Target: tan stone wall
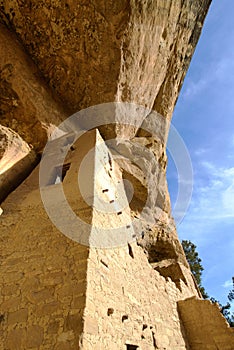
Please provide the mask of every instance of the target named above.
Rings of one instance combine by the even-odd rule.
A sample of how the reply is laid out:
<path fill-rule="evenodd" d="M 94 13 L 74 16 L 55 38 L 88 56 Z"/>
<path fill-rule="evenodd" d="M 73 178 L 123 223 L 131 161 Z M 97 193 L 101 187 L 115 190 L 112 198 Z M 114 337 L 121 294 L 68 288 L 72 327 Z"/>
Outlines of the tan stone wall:
<path fill-rule="evenodd" d="M 189 270 L 185 269 L 187 285 L 181 281 L 180 290 L 170 278 L 166 279 L 153 269 L 140 247 L 134 243 L 121 248 L 101 250 L 91 249 L 88 262 L 87 287 L 87 298 L 84 319 L 83 349 L 111 349 L 116 350 L 127 349 L 126 344 L 138 345 L 141 350 L 165 349 L 176 350 L 187 349 L 186 340 L 181 322 L 178 314 L 176 301 L 197 294 Z M 132 249 L 132 257 L 128 252 Z"/>
<path fill-rule="evenodd" d="M 41 349 L 55 350 L 70 349 L 78 349 L 79 337 L 82 331 L 82 317 L 85 304 L 87 257 L 88 253 L 87 248 L 72 241 L 60 233 L 53 225 L 46 214 L 40 199 L 39 189 L 32 190 L 37 183 L 38 174 L 35 170 L 30 178 L 11 195 L 3 206 L 4 211 L 0 218 L 1 224 L 1 237 L 0 298 L 0 312 L 1 316 L 0 333 L 0 350 Z"/>
<path fill-rule="evenodd" d="M 1 350 L 26 349 L 88 349 L 92 347 L 96 349 L 121 349 L 125 347 L 127 342 L 140 345 L 142 349 L 166 348 L 185 349 L 186 342 L 177 311 L 176 301 L 198 294 L 189 270 L 181 263 L 183 281 L 177 280 L 177 285 L 169 278 L 162 277 L 149 263 L 146 255 L 141 247 L 134 243 L 118 248 L 101 249 L 87 248 L 65 237 L 50 221 L 43 207 L 38 187 L 38 167 L 27 180 L 14 192 L 10 195 L 3 205 L 3 213 L 0 217 L 1 221 L 1 244 L 2 248 L 0 277 L 1 293 L 0 305 L 1 323 Z M 71 206 L 82 219 L 87 219 L 87 223 L 106 225 L 110 217 L 90 211 L 88 204 L 84 215 L 84 202 L 79 191 L 74 189 L 80 164 L 85 154 L 101 140 L 98 132 L 93 130 L 77 142 L 66 158 L 71 164 L 63 183 L 65 192 Z M 87 183 L 87 198 L 92 194 L 92 186 L 102 193 L 104 174 L 95 176 L 93 166 L 91 163 L 87 174 L 91 179 Z M 60 202 L 56 200 L 56 189 L 62 184 L 48 184 L 45 189 L 51 197 L 54 208 L 60 213 Z M 108 186 L 115 187 L 119 175 L 118 165 L 112 160 L 112 179 Z M 98 166 L 97 162 L 102 163 L 106 156 L 105 149 L 102 148 L 94 152 L 93 162 Z M 60 158 L 55 157 L 58 163 L 47 168 L 48 180 L 53 167 L 60 164 Z M 66 140 L 58 141 L 60 152 Z M 117 214 L 114 224 L 122 224 Z M 127 214 L 131 219 L 129 210 Z"/>
<path fill-rule="evenodd" d="M 218 344 L 218 349 L 231 350 L 233 336 L 222 318 L 207 304 L 200 306 L 200 299 L 188 304 L 189 297 L 200 296 L 190 271 L 178 247 L 179 243 L 174 231 L 170 240 L 168 234 L 162 239 L 159 225 L 154 227 L 152 235 L 163 251 L 158 251 L 156 242 L 149 242 L 155 250 L 153 256 L 129 237 L 129 243 L 115 248 L 88 248 L 66 237 L 52 224 L 45 211 L 38 188 L 38 167 L 31 175 L 3 204 L 3 213 L 0 217 L 1 228 L 0 309 L 0 322 L 1 350 L 39 349 L 72 350 L 78 349 L 89 350 L 127 349 L 127 344 L 137 346 L 142 350 L 161 350 L 212 349 L 213 343 Z M 71 162 L 70 167 L 63 181 L 63 187 L 70 205 L 77 215 L 90 224 L 90 238 L 95 224 L 105 228 L 110 220 L 110 226 L 124 224 L 115 213 L 115 220 L 107 215 L 100 214 L 85 202 L 88 198 L 97 199 L 93 194 L 94 188 L 103 195 L 103 183 L 108 184 L 109 191 L 115 189 L 116 183 L 121 173 L 117 164 L 111 159 L 112 175 L 108 183 L 105 176 L 110 170 L 106 165 L 107 147 L 99 149 L 95 146 L 102 141 L 98 130 L 93 130 L 77 141 L 69 152 L 65 162 Z M 84 199 L 75 187 L 79 167 L 85 155 L 93 146 L 95 150 L 85 173 L 89 178 Z M 48 193 L 51 203 L 63 221 L 66 214 L 60 207 L 62 203 L 56 195 L 57 191 L 62 185 L 50 183 L 44 188 Z M 49 180 L 54 167 L 60 164 L 60 158 L 49 153 L 49 160 L 53 161 L 46 171 Z M 55 141 L 59 146 L 59 154 L 70 147 L 66 137 Z M 168 243 L 167 254 L 175 254 L 170 258 L 164 258 L 163 246 Z M 201 326 L 197 335 L 196 319 L 200 319 L 203 314 Z M 104 173 L 95 173 L 95 167 L 99 168 L 101 163 L 104 167 Z M 182 321 L 178 312 L 177 303 L 179 303 Z M 79 232 L 75 232 L 73 239 L 77 239 Z M 130 209 L 125 214 L 131 219 Z M 157 262 L 157 253 L 161 260 Z M 212 317 L 212 323 L 207 322 Z M 213 330 L 218 326 L 218 332 Z M 193 347 L 198 343 L 200 347 Z M 54 164 L 54 158 L 58 163 Z"/>
<path fill-rule="evenodd" d="M 230 328 L 227 322 L 220 312 L 218 304 L 213 304 L 208 300 L 199 300 L 194 297 L 178 302 L 179 312 L 185 328 L 191 350 L 234 350 L 234 328 Z"/>

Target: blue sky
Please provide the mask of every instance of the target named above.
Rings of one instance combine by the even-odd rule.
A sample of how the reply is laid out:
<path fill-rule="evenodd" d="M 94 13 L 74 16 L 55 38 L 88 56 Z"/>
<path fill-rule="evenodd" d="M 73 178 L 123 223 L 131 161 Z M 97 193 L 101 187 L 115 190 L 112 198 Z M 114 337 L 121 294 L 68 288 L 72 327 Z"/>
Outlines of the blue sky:
<path fill-rule="evenodd" d="M 183 139 L 189 151 L 193 168 L 193 194 L 189 208 L 184 219 L 177 227 L 180 239 L 189 239 L 196 244 L 205 269 L 203 273 L 203 283 L 209 295 L 214 297 L 224 303 L 226 302 L 232 276 L 234 276 L 234 152 L 234 33 L 233 18 L 234 4 L 233 0 L 213 0 L 197 47 L 176 106 L 172 122 Z M 172 203 L 172 207 L 175 202 L 178 188 L 178 178 L 176 168 L 169 155 L 168 173 L 167 177 Z"/>

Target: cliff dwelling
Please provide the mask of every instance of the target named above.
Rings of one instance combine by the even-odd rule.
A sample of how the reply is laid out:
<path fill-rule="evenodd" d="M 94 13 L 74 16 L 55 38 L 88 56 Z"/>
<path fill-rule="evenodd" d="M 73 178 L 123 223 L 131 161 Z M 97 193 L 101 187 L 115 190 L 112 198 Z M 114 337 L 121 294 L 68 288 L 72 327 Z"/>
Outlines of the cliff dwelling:
<path fill-rule="evenodd" d="M 0 350 L 32 349 L 83 350 L 184 350 L 234 350 L 234 333 L 220 313 L 217 305 L 203 299 L 191 272 L 178 236 L 172 214 L 166 179 L 166 145 L 172 113 L 187 70 L 200 35 L 211 0 L 97 0 L 37 1 L 1 0 L 0 13 L 0 190 L 1 209 L 0 326 Z"/>

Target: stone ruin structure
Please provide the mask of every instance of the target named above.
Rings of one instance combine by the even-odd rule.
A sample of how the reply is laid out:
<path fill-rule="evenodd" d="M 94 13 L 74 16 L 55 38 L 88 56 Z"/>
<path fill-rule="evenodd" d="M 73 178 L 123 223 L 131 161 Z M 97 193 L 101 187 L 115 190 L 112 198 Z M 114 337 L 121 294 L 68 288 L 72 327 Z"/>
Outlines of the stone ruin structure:
<path fill-rule="evenodd" d="M 166 180 L 166 147 L 168 127 L 175 103 L 201 31 L 211 0 L 94 0 L 39 1 L 0 0 L 0 189 L 1 208 L 0 325 L 0 350 L 40 349 L 71 350 L 78 349 L 91 350 L 151 350 L 155 349 L 166 350 L 234 350 L 234 333 L 220 313 L 218 306 L 202 299 L 190 270 L 177 235 L 171 212 Z M 68 117 L 81 110 L 86 110 L 80 117 Z"/>

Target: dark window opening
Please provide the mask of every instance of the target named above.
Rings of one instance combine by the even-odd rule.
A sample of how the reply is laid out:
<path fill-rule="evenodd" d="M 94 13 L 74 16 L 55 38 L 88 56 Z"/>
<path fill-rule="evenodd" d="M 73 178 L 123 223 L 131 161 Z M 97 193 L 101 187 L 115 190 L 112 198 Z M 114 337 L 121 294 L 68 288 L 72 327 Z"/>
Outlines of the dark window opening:
<path fill-rule="evenodd" d="M 153 345 L 155 348 L 155 349 L 159 349 L 158 348 L 156 341 L 155 334 L 152 330 Z"/>
<path fill-rule="evenodd" d="M 67 163 L 60 166 L 55 167 L 49 179 L 49 181 L 48 185 L 52 185 L 62 183 L 66 175 L 68 170 L 70 169 L 71 163 Z"/>
<path fill-rule="evenodd" d="M 71 163 L 66 163 L 68 164 L 64 164 L 62 167 L 62 181 L 63 181 L 67 173 L 67 172 L 70 168 Z"/>
<path fill-rule="evenodd" d="M 112 308 L 108 308 L 107 313 L 108 316 L 112 315 L 114 313 L 114 309 Z"/>
<path fill-rule="evenodd" d="M 128 242 L 128 246 L 129 254 L 131 257 L 132 258 L 134 258 L 134 256 L 132 248 L 130 244 Z"/>
<path fill-rule="evenodd" d="M 137 350 L 139 347 L 140 346 L 134 345 L 126 344 L 126 349 L 129 350 Z"/>
<path fill-rule="evenodd" d="M 68 164 L 64 164 L 61 166 L 56 167 L 56 178 L 57 182 L 55 183 L 63 182 L 64 179 L 67 173 L 67 172 L 70 168 L 71 163 L 66 163 Z"/>
<path fill-rule="evenodd" d="M 110 155 L 108 152 L 108 157 L 110 168 L 111 171 L 112 169 L 112 160 Z"/>
<path fill-rule="evenodd" d="M 122 322 L 126 321 L 127 319 L 128 321 L 128 315 L 123 315 L 122 318 Z"/>

